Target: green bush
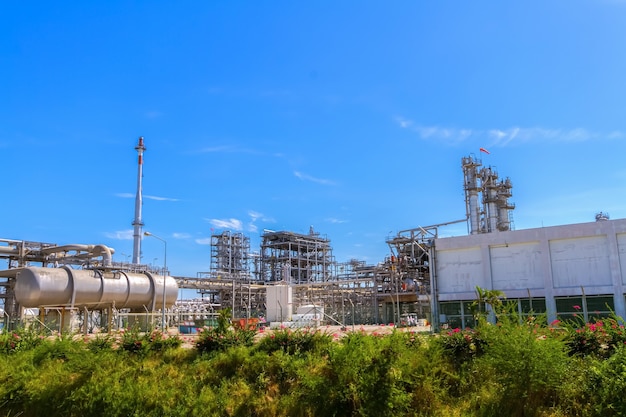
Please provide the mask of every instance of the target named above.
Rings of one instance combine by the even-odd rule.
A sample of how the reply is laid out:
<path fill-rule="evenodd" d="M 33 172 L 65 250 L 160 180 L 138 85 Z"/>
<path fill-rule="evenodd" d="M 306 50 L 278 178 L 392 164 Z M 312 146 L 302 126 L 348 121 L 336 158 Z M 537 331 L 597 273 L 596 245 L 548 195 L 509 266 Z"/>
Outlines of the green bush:
<path fill-rule="evenodd" d="M 161 331 L 155 330 L 147 334 L 148 346 L 149 350 L 153 351 L 162 352 L 167 350 L 179 348 L 182 344 L 182 339 L 177 335 L 164 335 Z"/>
<path fill-rule="evenodd" d="M 232 347 L 239 346 L 252 346 L 256 332 L 255 330 L 245 329 L 233 329 L 230 324 L 231 313 L 230 309 L 220 310 L 217 320 L 218 324 L 216 327 L 206 326 L 200 330 L 195 346 L 199 353 L 203 354 L 207 353 L 224 351 Z"/>
<path fill-rule="evenodd" d="M 350 332 L 338 337 L 320 332 L 284 329 L 265 335 L 254 344 L 253 331 L 234 331 L 224 321 L 222 326 L 204 329 L 197 338 L 205 344 L 203 349 L 176 349 L 181 339 L 164 337 L 160 332 L 125 332 L 118 337 L 105 335 L 85 337 L 29 335 L 33 343 L 0 353 L 0 415 L 45 416 L 270 416 L 308 417 L 315 416 L 511 416 L 548 417 L 618 416 L 626 414 L 626 401 L 618 394 L 626 390 L 626 347 L 619 343 L 621 329 L 618 322 L 603 320 L 602 326 L 616 325 L 610 340 L 614 344 L 611 355 L 571 354 L 571 334 L 568 328 L 548 326 L 542 317 L 522 320 L 514 315 L 500 315 L 498 325 L 479 320 L 477 329 L 446 332 L 439 335 L 415 334 L 396 331 L 386 335 L 368 335 L 361 332 Z M 597 326 L 586 330 L 600 332 Z"/>
<path fill-rule="evenodd" d="M 255 330 L 242 329 L 234 330 L 228 330 L 222 331 L 217 328 L 205 327 L 199 333 L 195 345 L 196 349 L 201 353 L 219 352 L 224 351 L 232 347 L 240 346 L 244 346 L 248 347 L 253 345 L 254 338 L 256 334 Z"/>
<path fill-rule="evenodd" d="M 569 321 L 563 322 L 562 324 L 567 333 L 566 344 L 569 354 L 573 356 L 585 356 L 592 355 L 604 358 L 608 358 L 615 352 L 617 348 L 622 347 L 626 342 L 626 330 L 624 327 L 623 320 L 615 316 L 612 316 L 604 319 L 600 319 L 586 323 L 582 317 Z"/>
<path fill-rule="evenodd" d="M 119 350 L 140 354 L 146 354 L 146 352 L 151 351 L 162 352 L 169 349 L 176 349 L 182 345 L 182 339 L 177 335 L 164 335 L 160 330 L 154 330 L 150 332 L 141 332 L 136 329 L 130 329 L 132 330 L 122 332 L 120 341 L 119 342 Z"/>
<path fill-rule="evenodd" d="M 458 369 L 468 362 L 480 356 L 484 353 L 487 346 L 487 342 L 481 333 L 480 329 L 468 329 L 462 330 L 458 327 L 445 333 L 441 333 L 437 341 L 441 346 L 443 354 L 447 356 Z"/>
<path fill-rule="evenodd" d="M 476 401 L 473 406 L 484 416 L 541 416 L 563 400 L 560 395 L 561 386 L 568 376 L 567 372 L 569 359 L 564 345 L 559 335 L 554 335 L 541 319 L 529 320 L 520 325 L 518 317 L 510 316 L 493 325 L 484 322 L 480 324 L 479 331 L 486 342 L 484 352 L 473 364 L 470 383 L 481 383 L 488 387 L 489 396 L 488 401 L 483 398 Z"/>
<path fill-rule="evenodd" d="M 21 351 L 32 349 L 42 343 L 45 337 L 43 334 L 32 328 L 20 328 L 15 330 L 0 332 L 0 354 L 9 354 Z"/>
<path fill-rule="evenodd" d="M 304 328 L 306 329 L 294 329 L 284 328 L 279 330 L 271 331 L 260 339 L 256 346 L 257 350 L 269 353 L 280 351 L 284 353 L 292 355 L 297 354 L 301 354 L 327 348 L 333 339 L 333 336 L 314 329 Z"/>
<path fill-rule="evenodd" d="M 302 402 L 311 408 L 311 415 L 320 416 L 362 415 L 367 416 L 388 416 L 405 415 L 409 407 L 411 396 L 405 385 L 405 375 L 398 361 L 407 352 L 406 339 L 396 334 L 385 336 L 371 336 L 354 332 L 344 337 L 329 350 L 327 360 L 318 363 L 310 369 L 307 376 L 303 376 L 302 389 Z"/>
<path fill-rule="evenodd" d="M 123 351 L 140 354 L 145 353 L 148 349 L 148 341 L 142 333 L 136 328 L 126 330 L 122 330 L 119 342 L 119 349 Z"/>
<path fill-rule="evenodd" d="M 88 349 L 93 352 L 96 353 L 103 351 L 108 351 L 112 350 L 116 339 L 109 334 L 98 334 L 93 337 L 87 337 L 84 339 Z"/>
<path fill-rule="evenodd" d="M 583 399 L 590 407 L 587 415 L 601 417 L 622 416 L 626 415 L 626 398 L 621 394 L 626 392 L 626 347 L 622 345 L 616 348 L 608 359 L 603 360 L 596 358 L 587 358 L 585 379 L 581 381 L 586 395 Z"/>

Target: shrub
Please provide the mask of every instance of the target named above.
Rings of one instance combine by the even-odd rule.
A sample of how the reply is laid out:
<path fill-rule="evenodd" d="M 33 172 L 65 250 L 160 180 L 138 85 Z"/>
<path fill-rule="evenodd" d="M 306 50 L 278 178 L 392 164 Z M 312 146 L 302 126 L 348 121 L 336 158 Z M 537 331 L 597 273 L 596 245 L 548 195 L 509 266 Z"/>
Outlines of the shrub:
<path fill-rule="evenodd" d="M 410 402 L 411 395 L 406 389 L 407 376 L 398 360 L 407 353 L 406 341 L 396 334 L 377 337 L 354 332 L 348 334 L 329 349 L 327 361 L 315 364 L 302 376 L 301 401 L 311 411 L 310 415 L 323 416 L 351 415 L 374 416 L 387 416 L 406 415 Z"/>
<path fill-rule="evenodd" d="M 333 339 L 332 335 L 326 334 L 318 330 L 313 330 L 308 328 L 302 329 L 297 329 L 293 330 L 288 328 L 284 328 L 272 332 L 263 337 L 255 347 L 260 351 L 268 353 L 279 351 L 290 355 L 299 354 L 310 352 L 327 347 L 331 343 Z"/>
<path fill-rule="evenodd" d="M 540 416 L 560 402 L 559 392 L 563 381 L 567 379 L 568 361 L 566 350 L 560 336 L 549 329 L 542 318 L 532 318 L 520 325 L 518 316 L 505 317 L 495 326 L 482 321 L 478 330 L 486 342 L 483 353 L 473 364 L 469 382 L 475 384 L 481 382 L 489 393 L 489 399 L 481 398 L 475 401 L 473 407 L 486 416 Z"/>
<path fill-rule="evenodd" d="M 587 415 L 594 416 L 605 417 L 626 415 L 626 400 L 622 394 L 626 389 L 626 346 L 618 346 L 609 359 L 587 358 L 586 367 L 587 371 L 585 380 L 584 390 L 588 395 L 586 399 L 590 407 Z"/>
<path fill-rule="evenodd" d="M 481 334 L 480 330 L 470 329 L 461 330 L 459 327 L 442 334 L 437 340 L 441 347 L 444 355 L 450 359 L 457 369 L 458 369 L 466 363 L 478 357 L 484 353 L 487 343 Z"/>
<path fill-rule="evenodd" d="M 164 335 L 160 330 L 154 330 L 150 332 L 142 333 L 135 329 L 131 329 L 122 333 L 119 347 L 122 351 L 126 351 L 136 353 L 140 353 L 144 354 L 149 351 L 162 352 L 166 350 L 178 348 L 182 345 L 182 339 L 177 335 Z"/>
<path fill-rule="evenodd" d="M 41 344 L 44 339 L 42 334 L 31 328 L 20 328 L 13 331 L 8 331 L 0 333 L 0 353 L 9 354 L 32 349 Z"/>
<path fill-rule="evenodd" d="M 143 353 L 147 352 L 148 348 L 148 342 L 145 337 L 141 334 L 137 328 L 133 328 L 126 331 L 121 331 L 121 338 L 119 342 L 119 350 L 134 353 Z"/>
<path fill-rule="evenodd" d="M 244 329 L 233 329 L 230 325 L 231 310 L 228 308 L 219 311 L 217 320 L 218 324 L 217 327 L 206 326 L 201 329 L 196 342 L 196 349 L 201 353 L 205 353 L 223 351 L 235 346 L 244 346 L 249 347 L 253 345 L 256 330 Z"/>
<path fill-rule="evenodd" d="M 238 346 L 244 346 L 249 347 L 253 345 L 254 338 L 256 334 L 255 330 L 244 329 L 220 331 L 219 328 L 205 327 L 200 330 L 195 346 L 200 353 L 206 353 L 226 350 L 231 347 Z"/>
<path fill-rule="evenodd" d="M 148 343 L 148 349 L 152 351 L 161 352 L 171 349 L 179 348 L 182 344 L 182 339 L 177 335 L 164 335 L 161 331 L 155 330 L 146 335 Z"/>
<path fill-rule="evenodd" d="M 65 334 L 46 338 L 36 347 L 34 348 L 33 361 L 34 365 L 39 365 L 45 361 L 50 360 L 61 362 L 66 362 L 76 358 L 87 351 L 86 346 L 82 340 L 73 338 L 75 337 L 71 334 Z"/>
<path fill-rule="evenodd" d="M 616 348 L 623 346 L 626 342 L 626 331 L 622 320 L 614 315 L 610 317 L 587 323 L 580 317 L 572 321 L 568 321 L 563 323 L 565 329 L 567 333 L 566 340 L 566 345 L 568 349 L 568 353 L 573 356 L 584 356 L 593 355 L 602 358 L 608 358 L 615 352 Z"/>
<path fill-rule="evenodd" d="M 87 347 L 90 351 L 95 353 L 103 351 L 108 351 L 113 349 L 113 345 L 116 340 L 109 334 L 98 334 L 91 338 L 87 337 L 85 338 L 85 342 L 87 345 Z"/>

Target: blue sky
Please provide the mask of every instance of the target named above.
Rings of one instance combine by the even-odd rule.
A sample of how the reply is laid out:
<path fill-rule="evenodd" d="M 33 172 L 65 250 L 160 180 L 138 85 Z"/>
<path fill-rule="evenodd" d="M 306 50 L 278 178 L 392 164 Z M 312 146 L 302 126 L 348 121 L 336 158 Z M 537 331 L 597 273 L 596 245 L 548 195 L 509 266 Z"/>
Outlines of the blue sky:
<path fill-rule="evenodd" d="M 192 276 L 210 269 L 210 234 L 226 229 L 246 233 L 257 251 L 263 229 L 308 233 L 310 226 L 330 239 L 337 261 L 358 259 L 377 264 L 390 252 L 384 240 L 400 230 L 456 220 L 465 217 L 461 158 L 473 153 L 513 182 L 514 228 L 520 229 L 591 221 L 600 210 L 617 219 L 626 217 L 626 0 L 534 0 L 522 2 L 452 1 L 118 1 L 101 2 L 9 2 L 0 6 L 0 154 L 3 170 L 0 238 L 57 243 L 107 244 L 116 250 L 114 260 L 125 261 L 131 254 L 137 165 L 136 138 L 145 136 L 143 230 L 168 240 L 167 264 L 173 275 Z M 143 263 L 163 263 L 163 243 L 146 237 L 143 243 Z M 466 234 L 468 228 L 463 224 L 441 228 L 442 236 Z"/>

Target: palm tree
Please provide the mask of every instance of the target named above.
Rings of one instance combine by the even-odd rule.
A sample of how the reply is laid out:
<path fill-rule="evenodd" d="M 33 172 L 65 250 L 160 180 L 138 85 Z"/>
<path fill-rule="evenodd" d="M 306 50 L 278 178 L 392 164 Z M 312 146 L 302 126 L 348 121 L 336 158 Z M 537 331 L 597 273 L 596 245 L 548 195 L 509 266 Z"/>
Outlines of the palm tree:
<path fill-rule="evenodd" d="M 505 298 L 503 292 L 499 290 L 493 290 L 484 289 L 476 285 L 477 300 L 472 303 L 476 318 L 483 317 L 487 315 L 486 305 L 490 305 L 492 310 L 496 315 L 500 313 L 503 305 L 502 298 Z"/>

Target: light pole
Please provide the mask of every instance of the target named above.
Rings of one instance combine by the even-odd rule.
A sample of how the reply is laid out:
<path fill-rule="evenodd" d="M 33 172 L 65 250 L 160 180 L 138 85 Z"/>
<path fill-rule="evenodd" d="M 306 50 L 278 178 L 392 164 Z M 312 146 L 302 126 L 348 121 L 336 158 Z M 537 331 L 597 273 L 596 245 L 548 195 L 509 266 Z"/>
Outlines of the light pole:
<path fill-rule="evenodd" d="M 167 266 L 166 262 L 167 258 L 167 241 L 158 236 L 146 231 L 143 236 L 148 236 L 153 237 L 163 242 L 164 246 L 164 258 L 163 279 L 163 283 L 162 306 L 162 331 L 166 331 L 166 312 L 165 314 L 166 306 L 166 280 Z"/>

